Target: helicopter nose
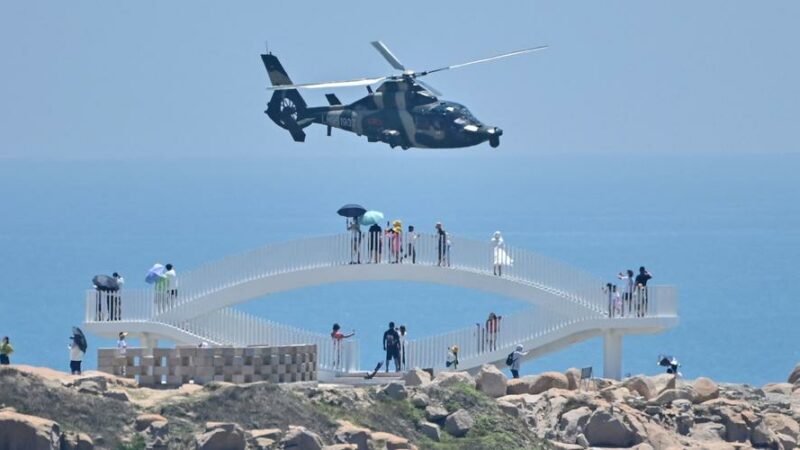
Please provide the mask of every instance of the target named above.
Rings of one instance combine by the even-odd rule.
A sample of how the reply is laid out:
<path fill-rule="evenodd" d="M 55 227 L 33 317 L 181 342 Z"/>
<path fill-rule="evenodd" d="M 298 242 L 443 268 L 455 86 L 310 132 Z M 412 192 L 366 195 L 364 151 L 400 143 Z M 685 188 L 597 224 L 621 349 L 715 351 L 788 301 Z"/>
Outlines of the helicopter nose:
<path fill-rule="evenodd" d="M 502 135 L 503 134 L 503 130 L 497 127 L 490 127 L 486 126 L 481 130 L 488 138 L 494 137 L 498 137 Z"/>

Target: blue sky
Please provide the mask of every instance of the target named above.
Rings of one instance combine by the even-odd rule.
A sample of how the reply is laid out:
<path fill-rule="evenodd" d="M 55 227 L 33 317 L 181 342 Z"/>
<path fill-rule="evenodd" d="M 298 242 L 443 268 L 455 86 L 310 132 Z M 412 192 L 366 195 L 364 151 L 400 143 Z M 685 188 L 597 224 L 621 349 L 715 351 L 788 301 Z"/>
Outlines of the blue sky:
<path fill-rule="evenodd" d="M 4 3 L 0 12 L 0 53 L 3 59 L 0 98 L 0 158 L 48 160 L 186 158 L 361 156 L 390 150 L 340 131 L 327 139 L 321 126 L 310 130 L 306 144 L 296 144 L 264 116 L 266 76 L 258 56 L 267 40 L 296 83 L 388 74 L 392 69 L 369 45 L 370 40 L 383 39 L 405 64 L 421 70 L 530 46 L 550 44 L 548 51 L 432 76 L 427 80 L 445 94 L 444 98 L 466 104 L 482 121 L 505 129 L 501 151 L 512 158 L 527 154 L 753 152 L 798 152 L 800 129 L 796 126 L 800 111 L 800 67 L 796 46 L 800 39 L 800 3 L 792 1 L 756 2 L 705 1 L 649 2 L 512 2 L 499 6 L 484 2 L 321 2 L 317 7 L 308 2 L 172 2 L 28 1 Z M 343 100 L 352 101 L 365 93 L 362 87 L 336 91 Z M 306 92 L 309 103 L 324 103 L 323 91 Z"/>

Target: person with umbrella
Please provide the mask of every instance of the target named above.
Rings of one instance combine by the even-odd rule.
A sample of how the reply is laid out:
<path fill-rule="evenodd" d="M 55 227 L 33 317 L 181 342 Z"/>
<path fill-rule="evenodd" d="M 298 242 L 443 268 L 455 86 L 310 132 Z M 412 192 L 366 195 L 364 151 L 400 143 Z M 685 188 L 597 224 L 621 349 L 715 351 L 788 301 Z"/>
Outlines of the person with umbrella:
<path fill-rule="evenodd" d="M 166 273 L 167 270 L 165 266 L 159 263 L 155 263 L 151 268 L 146 275 L 145 280 L 146 283 L 154 285 L 155 295 L 155 302 L 156 310 L 160 312 L 166 309 L 165 306 L 168 287 Z"/>
<path fill-rule="evenodd" d="M 107 320 L 111 320 L 111 307 L 113 296 L 108 293 L 119 290 L 119 284 L 116 278 L 105 275 L 96 275 L 92 280 L 93 285 L 97 292 L 97 297 L 96 320 L 99 321 L 103 320 L 102 311 L 102 300 L 104 296 L 106 298 Z"/>
<path fill-rule="evenodd" d="M 378 224 L 384 217 L 383 213 L 373 210 L 363 213 L 358 219 L 359 225 L 369 226 L 368 233 L 368 244 L 369 262 L 374 263 L 380 263 L 382 247 L 382 229 Z"/>
<path fill-rule="evenodd" d="M 81 364 L 87 348 L 87 342 L 84 334 L 78 327 L 73 327 L 73 334 L 71 338 L 71 342 L 68 347 L 70 352 L 70 370 L 72 375 L 81 375 Z"/>
<path fill-rule="evenodd" d="M 347 229 L 351 234 L 351 251 L 350 264 L 360 264 L 360 255 L 361 233 L 359 219 L 366 212 L 366 208 L 357 204 L 348 204 L 341 207 L 337 212 L 337 214 L 346 218 L 347 220 Z"/>

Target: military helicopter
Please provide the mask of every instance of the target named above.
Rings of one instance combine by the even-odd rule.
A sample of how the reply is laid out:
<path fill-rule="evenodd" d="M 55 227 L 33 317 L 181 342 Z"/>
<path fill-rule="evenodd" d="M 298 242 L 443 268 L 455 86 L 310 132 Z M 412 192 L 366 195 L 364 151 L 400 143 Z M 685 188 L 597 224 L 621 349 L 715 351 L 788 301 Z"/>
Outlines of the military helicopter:
<path fill-rule="evenodd" d="M 295 142 L 303 142 L 306 136 L 303 129 L 315 123 L 327 126 L 327 136 L 331 135 L 332 128 L 339 128 L 367 138 L 368 142 L 385 142 L 392 148 L 460 148 L 472 146 L 488 141 L 491 147 L 498 148 L 503 131 L 497 127 L 484 125 L 462 104 L 437 99 L 442 93 L 418 79 L 431 74 L 545 49 L 547 46 L 534 47 L 458 64 L 422 71 L 414 71 L 403 65 L 381 41 L 374 41 L 371 45 L 401 74 L 330 82 L 293 84 L 277 57 L 270 52 L 261 56 L 272 85 L 269 89 L 274 91 L 265 112 L 272 121 L 289 132 Z M 330 106 L 308 107 L 297 89 L 322 89 L 354 86 L 367 86 L 368 95 L 350 104 L 343 104 L 334 93 L 325 94 Z M 382 83 L 374 92 L 370 85 Z"/>

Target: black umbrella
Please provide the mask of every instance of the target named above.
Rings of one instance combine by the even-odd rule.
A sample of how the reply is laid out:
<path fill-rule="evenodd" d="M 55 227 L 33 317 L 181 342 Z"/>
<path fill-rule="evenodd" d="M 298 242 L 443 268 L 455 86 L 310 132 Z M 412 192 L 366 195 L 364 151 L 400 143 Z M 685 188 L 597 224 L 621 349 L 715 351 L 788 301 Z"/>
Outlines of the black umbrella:
<path fill-rule="evenodd" d="M 73 340 L 75 344 L 81 349 L 81 351 L 85 353 L 88 346 L 86 338 L 84 334 L 81 329 L 77 327 L 72 327 L 73 335 Z"/>
<path fill-rule="evenodd" d="M 118 291 L 120 287 L 118 281 L 113 277 L 105 275 L 96 275 L 92 280 L 93 285 L 100 291 Z"/>
<path fill-rule="evenodd" d="M 348 204 L 341 207 L 337 212 L 341 216 L 350 218 L 354 218 L 362 216 L 367 210 L 363 206 L 356 204 Z"/>

